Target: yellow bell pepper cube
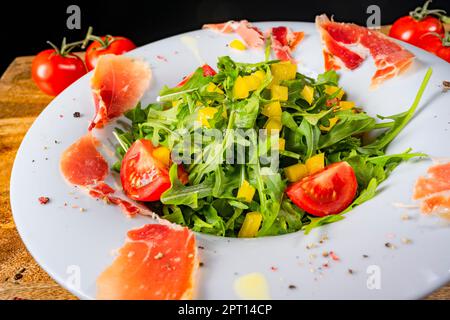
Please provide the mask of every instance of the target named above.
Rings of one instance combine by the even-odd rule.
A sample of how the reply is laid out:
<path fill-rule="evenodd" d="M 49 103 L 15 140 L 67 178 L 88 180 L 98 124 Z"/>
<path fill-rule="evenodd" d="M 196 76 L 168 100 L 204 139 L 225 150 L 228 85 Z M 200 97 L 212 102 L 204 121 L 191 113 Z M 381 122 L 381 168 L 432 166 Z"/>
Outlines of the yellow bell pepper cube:
<path fill-rule="evenodd" d="M 320 153 L 308 159 L 305 163 L 306 166 L 308 171 L 308 174 L 313 174 L 321 170 L 325 167 L 325 162 L 324 153 Z"/>
<path fill-rule="evenodd" d="M 280 81 L 287 80 L 292 80 L 296 78 L 297 66 L 297 65 L 292 63 L 289 61 L 284 61 L 277 63 L 270 65 L 272 76 Z"/>
<path fill-rule="evenodd" d="M 221 89 L 216 85 L 212 82 L 210 82 L 207 87 L 207 92 L 213 93 L 217 93 L 224 94 L 224 91 Z"/>
<path fill-rule="evenodd" d="M 272 102 L 267 104 L 263 107 L 262 114 L 270 118 L 271 117 L 281 117 L 282 113 L 282 111 L 281 106 L 279 101 L 274 101 Z"/>
<path fill-rule="evenodd" d="M 256 76 L 252 74 L 253 75 L 244 76 L 243 78 L 246 84 L 249 91 L 253 91 L 258 89 L 261 84 L 261 80 Z"/>
<path fill-rule="evenodd" d="M 258 78 L 261 82 L 261 83 L 265 80 L 266 74 L 265 72 L 261 70 L 258 70 L 254 72 L 253 71 L 252 75 Z"/>
<path fill-rule="evenodd" d="M 325 90 L 324 90 L 326 94 L 331 95 L 335 94 L 338 90 L 339 92 L 336 97 L 339 99 L 341 99 L 345 93 L 346 92 L 342 89 L 338 87 L 334 86 L 325 85 Z"/>
<path fill-rule="evenodd" d="M 249 91 L 246 83 L 243 77 L 239 76 L 236 80 L 233 89 L 233 95 L 235 99 L 243 99 L 248 97 L 249 95 Z"/>
<path fill-rule="evenodd" d="M 314 99 L 314 88 L 307 85 L 306 84 L 302 90 L 301 94 L 304 99 L 311 105 Z"/>
<path fill-rule="evenodd" d="M 286 101 L 288 100 L 288 89 L 286 86 L 274 85 L 271 88 L 271 96 L 273 100 Z"/>
<path fill-rule="evenodd" d="M 208 120 L 212 119 L 214 116 L 218 111 L 218 109 L 213 107 L 207 107 L 203 108 L 198 111 L 198 115 L 197 119 L 201 124 L 201 125 L 205 127 L 210 128 L 210 125 Z"/>
<path fill-rule="evenodd" d="M 298 181 L 302 179 L 308 175 L 308 170 L 305 164 L 299 163 L 285 168 L 284 172 L 287 178 L 290 182 L 294 182 Z"/>
<path fill-rule="evenodd" d="M 354 108 L 355 106 L 355 102 L 351 101 L 340 101 L 339 104 L 339 109 L 342 110 L 350 110 Z"/>
<path fill-rule="evenodd" d="M 265 125 L 265 127 L 270 135 L 270 132 L 271 134 L 272 130 L 276 130 L 281 131 L 282 127 L 281 118 L 279 117 L 272 117 L 268 119 Z"/>
<path fill-rule="evenodd" d="M 154 149 L 152 153 L 153 157 L 165 166 L 168 167 L 170 166 L 170 156 L 171 152 L 170 151 L 167 147 L 161 146 L 159 147 Z"/>
<path fill-rule="evenodd" d="M 329 126 L 325 127 L 326 126 L 320 125 L 319 128 L 323 131 L 329 131 L 335 126 L 339 119 L 336 117 L 334 117 L 329 119 Z"/>
<path fill-rule="evenodd" d="M 285 146 L 286 142 L 284 138 L 279 138 L 279 149 L 280 151 L 284 151 L 285 150 Z"/>
<path fill-rule="evenodd" d="M 258 232 L 262 222 L 262 214 L 258 212 L 250 212 L 246 214 L 244 221 L 238 234 L 238 237 L 243 238 L 251 238 L 256 236 Z"/>
<path fill-rule="evenodd" d="M 239 199 L 243 199 L 247 202 L 251 202 L 254 196 L 256 189 L 252 186 L 251 186 L 247 180 L 244 180 L 238 191 L 237 198 Z"/>
<path fill-rule="evenodd" d="M 231 42 L 229 45 L 231 48 L 238 50 L 242 50 L 241 51 L 248 49 L 247 48 L 244 43 L 237 39 L 236 39 L 232 41 Z"/>
<path fill-rule="evenodd" d="M 172 101 L 172 107 L 177 107 L 182 101 L 182 99 L 177 99 L 179 100 Z"/>

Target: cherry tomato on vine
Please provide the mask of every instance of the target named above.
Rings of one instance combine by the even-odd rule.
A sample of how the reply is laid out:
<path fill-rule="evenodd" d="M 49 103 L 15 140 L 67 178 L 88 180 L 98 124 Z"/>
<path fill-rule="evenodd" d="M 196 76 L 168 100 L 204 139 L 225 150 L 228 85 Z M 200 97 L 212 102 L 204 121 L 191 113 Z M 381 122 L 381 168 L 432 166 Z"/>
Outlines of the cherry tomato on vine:
<path fill-rule="evenodd" d="M 438 36 L 435 34 L 426 34 L 422 36 L 421 35 L 420 40 L 417 44 L 417 46 L 429 52 L 436 54 L 438 50 L 442 47 L 442 39 Z"/>
<path fill-rule="evenodd" d="M 402 17 L 396 20 L 390 29 L 389 36 L 393 37 L 398 39 L 415 45 L 419 44 L 423 35 L 433 33 L 443 36 L 445 32 L 444 27 L 441 21 L 449 18 L 445 16 L 446 11 L 439 9 L 427 9 L 431 1 L 426 1 L 423 7 L 418 7 L 407 16 Z"/>
<path fill-rule="evenodd" d="M 54 96 L 58 95 L 61 92 L 67 87 L 82 76 L 87 72 L 86 68 L 81 58 L 74 54 L 54 49 L 48 49 L 39 53 L 34 59 L 32 63 L 32 77 L 37 86 L 45 93 Z"/>
<path fill-rule="evenodd" d="M 106 54 L 111 54 L 120 55 L 136 48 L 136 46 L 130 39 L 123 37 L 114 37 L 107 35 L 109 36 L 97 37 L 93 36 L 94 40 L 87 48 L 86 51 L 85 60 L 88 70 L 94 69 L 96 64 L 99 57 Z"/>
<path fill-rule="evenodd" d="M 409 43 L 414 44 L 420 44 L 420 37 L 426 34 L 431 32 L 436 33 L 442 35 L 444 34 L 444 29 L 439 19 L 431 16 L 426 17 L 421 20 L 417 20 L 410 16 L 405 16 L 395 21 L 390 30 L 389 35 L 390 36 Z"/>
<path fill-rule="evenodd" d="M 449 63 L 450 63 L 450 46 L 442 46 L 442 47 L 438 49 L 436 53 L 438 57 L 442 58 L 443 59 Z"/>

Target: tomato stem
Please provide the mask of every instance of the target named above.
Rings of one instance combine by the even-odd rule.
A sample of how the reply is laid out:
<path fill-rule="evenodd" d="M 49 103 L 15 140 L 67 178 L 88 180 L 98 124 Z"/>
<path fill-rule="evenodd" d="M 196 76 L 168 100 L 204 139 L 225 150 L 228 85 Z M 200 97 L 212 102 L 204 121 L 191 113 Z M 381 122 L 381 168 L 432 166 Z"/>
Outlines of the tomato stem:
<path fill-rule="evenodd" d="M 84 49 L 89 41 L 96 41 L 101 44 L 101 49 L 105 49 L 108 48 L 111 43 L 113 43 L 116 39 L 111 35 L 106 35 L 103 40 L 102 37 L 97 36 L 93 34 L 93 28 L 94 27 L 90 26 L 87 33 L 82 46 L 82 49 Z"/>
<path fill-rule="evenodd" d="M 431 0 L 427 0 L 423 6 L 422 7 L 418 7 L 414 10 L 409 13 L 411 17 L 413 17 L 415 20 L 420 21 L 427 17 L 428 16 L 433 15 L 437 16 L 440 20 L 445 22 L 450 20 L 450 17 L 446 17 L 446 11 L 442 9 L 428 9 L 429 4 L 433 1 Z"/>

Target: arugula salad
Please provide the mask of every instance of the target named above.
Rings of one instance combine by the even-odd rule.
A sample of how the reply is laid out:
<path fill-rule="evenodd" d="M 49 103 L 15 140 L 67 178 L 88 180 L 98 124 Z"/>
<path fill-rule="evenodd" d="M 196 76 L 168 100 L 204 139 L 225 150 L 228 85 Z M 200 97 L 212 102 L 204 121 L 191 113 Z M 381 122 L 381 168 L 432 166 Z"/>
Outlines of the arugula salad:
<path fill-rule="evenodd" d="M 119 143 L 116 151 L 120 160 L 113 167 L 120 175 L 125 193 L 132 199 L 144 202 L 163 218 L 198 232 L 227 237 L 254 237 L 285 234 L 301 230 L 307 233 L 316 227 L 343 219 L 345 213 L 375 196 L 377 188 L 402 161 L 427 156 L 409 149 L 399 154 L 386 154 L 386 149 L 412 118 L 431 75 L 431 68 L 427 73 L 410 108 L 396 115 L 372 117 L 346 98 L 345 91 L 339 86 L 337 73 L 329 70 L 314 79 L 297 72 L 296 64 L 276 60 L 257 63 L 239 63 L 226 56 L 218 58 L 217 73 L 207 65 L 199 68 L 174 88 L 163 87 L 157 101 L 146 106 L 139 105 L 125 114 L 132 123 L 128 130 L 116 128 L 115 135 Z"/>

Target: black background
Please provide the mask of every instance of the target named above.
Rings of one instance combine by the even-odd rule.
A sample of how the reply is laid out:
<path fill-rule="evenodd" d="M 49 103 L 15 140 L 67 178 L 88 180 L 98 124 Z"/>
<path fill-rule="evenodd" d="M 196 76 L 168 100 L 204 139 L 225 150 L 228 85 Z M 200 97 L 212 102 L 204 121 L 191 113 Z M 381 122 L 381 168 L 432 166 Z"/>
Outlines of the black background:
<path fill-rule="evenodd" d="M 68 1 L 64 0 L 54 1 L 35 1 L 29 3 L 17 0 L 9 0 L 7 4 L 0 4 L 0 32 L 2 41 L 0 53 L 0 75 L 16 55 L 33 55 L 47 47 L 46 39 L 59 44 L 64 36 L 73 41 L 83 38 L 88 26 L 92 24 L 96 35 L 107 34 L 128 36 L 135 41 L 138 46 L 182 32 L 198 29 L 206 22 L 220 22 L 232 19 L 246 19 L 250 21 L 289 20 L 290 21 L 313 21 L 316 14 L 322 13 L 333 14 L 337 21 L 355 22 L 364 25 L 368 16 L 365 11 L 370 4 L 380 5 L 382 24 L 390 24 L 398 17 L 406 14 L 419 5 L 423 5 L 424 0 L 331 0 L 311 1 L 274 0 L 270 1 L 240 0 L 217 1 L 211 0 L 152 0 L 140 1 L 132 0 L 110 1 Z M 71 4 L 80 5 L 82 30 L 67 30 L 66 25 L 66 9 Z M 445 9 L 450 13 L 450 0 L 433 0 L 432 7 Z"/>

